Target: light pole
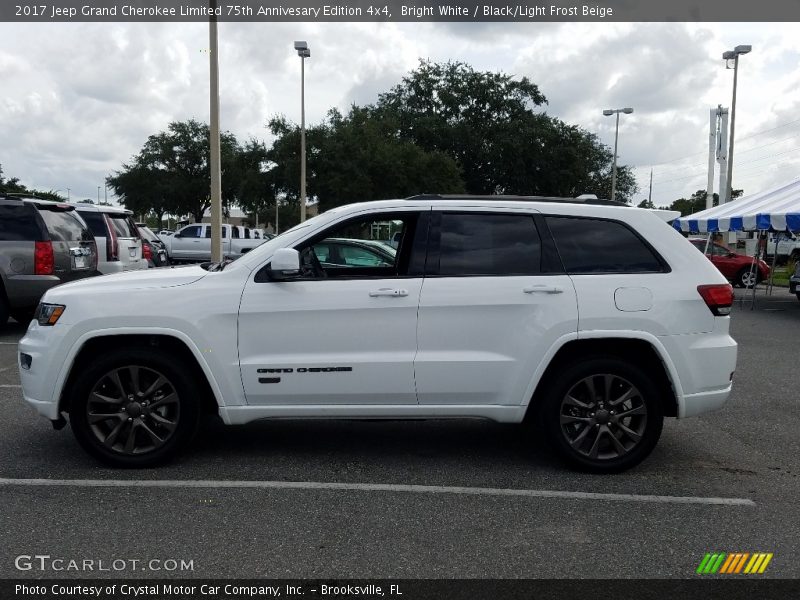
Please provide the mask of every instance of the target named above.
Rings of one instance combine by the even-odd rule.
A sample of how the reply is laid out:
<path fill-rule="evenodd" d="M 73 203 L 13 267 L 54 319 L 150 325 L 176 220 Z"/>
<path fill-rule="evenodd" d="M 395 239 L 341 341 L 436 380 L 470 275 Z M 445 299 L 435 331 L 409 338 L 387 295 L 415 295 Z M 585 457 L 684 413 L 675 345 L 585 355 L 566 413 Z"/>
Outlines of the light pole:
<path fill-rule="evenodd" d="M 70 192 L 71 188 L 67 188 L 68 198 L 68 203 L 70 200 Z"/>
<path fill-rule="evenodd" d="M 210 94 L 209 100 L 210 112 L 210 213 L 211 235 L 211 262 L 223 262 L 221 233 L 222 227 L 221 182 L 221 153 L 220 130 L 219 81 L 218 38 L 218 27 L 216 15 L 211 15 L 209 21 L 209 51 Z M 217 0 L 210 0 L 210 7 L 216 10 Z"/>
<path fill-rule="evenodd" d="M 616 114 L 615 138 L 612 173 L 611 194 L 610 200 L 615 201 L 617 164 L 617 152 L 619 123 L 619 114 L 622 113 L 629 114 L 633 113 L 633 108 L 627 107 L 626 108 L 614 109 L 609 109 L 603 110 L 603 116 L 610 116 Z"/>
<path fill-rule="evenodd" d="M 98 206 L 100 203 L 100 187 L 102 186 L 97 186 L 97 200 Z"/>
<path fill-rule="evenodd" d="M 735 122 L 736 101 L 738 66 L 739 55 L 751 52 L 751 45 L 738 45 L 731 51 L 727 51 L 723 53 L 722 57 L 726 62 L 726 68 L 731 68 L 727 65 L 729 60 L 734 60 L 734 64 L 733 68 L 734 72 L 732 101 L 731 108 L 731 118 L 729 148 L 727 160 L 727 180 L 726 189 L 724 192 L 725 199 L 721 202 L 729 202 L 732 198 L 732 176 Z"/>
<path fill-rule="evenodd" d="M 306 151 L 305 128 L 305 113 L 304 90 L 304 67 L 305 59 L 310 57 L 310 49 L 305 41 L 294 41 L 294 47 L 298 55 L 301 59 L 301 169 L 300 192 L 300 221 L 303 222 L 306 218 Z"/>

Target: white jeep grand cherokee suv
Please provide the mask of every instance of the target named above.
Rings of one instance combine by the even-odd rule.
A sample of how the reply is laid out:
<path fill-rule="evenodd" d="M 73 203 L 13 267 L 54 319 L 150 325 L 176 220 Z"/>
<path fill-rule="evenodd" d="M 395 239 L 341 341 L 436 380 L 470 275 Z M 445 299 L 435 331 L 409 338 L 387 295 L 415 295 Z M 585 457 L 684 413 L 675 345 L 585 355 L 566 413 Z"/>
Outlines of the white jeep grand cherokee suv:
<path fill-rule="evenodd" d="M 269 418 L 423 419 L 477 417 L 503 422 L 534 422 L 568 463 L 595 472 L 621 471 L 642 461 L 658 442 L 664 416 L 687 417 L 720 408 L 730 394 L 738 346 L 728 334 L 732 287 L 710 262 L 698 259 L 696 249 L 652 212 L 598 200 L 510 197 L 418 196 L 403 200 L 367 202 L 336 208 L 301 224 L 230 263 L 137 272 L 75 282 L 47 291 L 18 350 L 24 399 L 60 429 L 65 413 L 80 444 L 98 459 L 117 466 L 146 466 L 162 462 L 188 443 L 205 411 L 217 412 L 228 425 Z M 399 240 L 398 248 L 375 242 L 334 247 L 327 240 Z"/>

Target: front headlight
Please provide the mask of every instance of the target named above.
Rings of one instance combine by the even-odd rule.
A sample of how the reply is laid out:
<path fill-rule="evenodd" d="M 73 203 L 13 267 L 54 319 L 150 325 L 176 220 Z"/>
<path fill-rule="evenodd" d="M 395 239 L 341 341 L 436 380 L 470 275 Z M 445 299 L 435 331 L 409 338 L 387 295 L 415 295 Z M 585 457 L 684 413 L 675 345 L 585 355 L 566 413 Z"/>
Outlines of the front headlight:
<path fill-rule="evenodd" d="M 56 324 L 63 313 L 66 307 L 63 305 L 44 303 L 40 303 L 37 308 L 34 317 L 41 326 L 51 326 Z"/>

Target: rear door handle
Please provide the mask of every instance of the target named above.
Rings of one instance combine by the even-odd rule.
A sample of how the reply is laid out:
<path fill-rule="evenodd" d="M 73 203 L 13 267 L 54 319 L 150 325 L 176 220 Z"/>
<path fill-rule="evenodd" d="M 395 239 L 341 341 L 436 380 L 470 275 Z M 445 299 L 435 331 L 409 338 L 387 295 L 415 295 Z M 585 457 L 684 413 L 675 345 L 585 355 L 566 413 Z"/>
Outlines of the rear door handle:
<path fill-rule="evenodd" d="M 382 296 L 397 297 L 404 297 L 408 296 L 408 291 L 404 289 L 386 288 L 382 288 L 370 291 L 369 294 L 370 297 L 378 297 Z"/>
<path fill-rule="evenodd" d="M 523 288 L 523 292 L 527 294 L 539 293 L 554 294 L 559 294 L 563 292 L 562 288 L 557 286 L 539 285 L 534 285 Z"/>

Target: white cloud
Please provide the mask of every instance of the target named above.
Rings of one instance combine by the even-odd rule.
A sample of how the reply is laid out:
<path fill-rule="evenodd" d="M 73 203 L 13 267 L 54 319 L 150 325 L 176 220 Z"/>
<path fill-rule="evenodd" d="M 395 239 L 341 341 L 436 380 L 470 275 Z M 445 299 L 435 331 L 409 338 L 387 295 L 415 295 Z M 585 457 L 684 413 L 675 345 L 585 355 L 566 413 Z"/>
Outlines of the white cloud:
<path fill-rule="evenodd" d="M 753 52 L 741 59 L 737 113 L 735 184 L 752 192 L 800 173 L 800 96 L 800 24 L 507 23 L 340 23 L 221 23 L 220 28 L 221 125 L 243 139 L 252 136 L 267 140 L 266 120 L 277 113 L 299 121 L 299 61 L 291 42 L 306 38 L 313 52 L 306 64 L 307 122 L 321 121 L 329 108 L 374 102 L 379 93 L 390 88 L 422 58 L 463 61 L 481 70 L 500 70 L 535 81 L 549 100 L 544 111 L 596 133 L 604 143 L 613 144 L 614 120 L 602 117 L 602 109 L 633 106 L 635 113 L 621 117 L 619 162 L 636 166 L 643 197 L 654 164 L 654 200 L 665 203 L 705 186 L 708 110 L 717 104 L 730 105 L 731 72 L 724 69 L 721 52 L 743 42 L 753 44 Z M 93 197 L 106 176 L 137 152 L 150 134 L 163 130 L 170 121 L 192 118 L 208 120 L 208 30 L 206 24 L 121 24 L 0 24 L 0 129 L 5 134 L 0 156 L 6 175 L 19 177 L 27 185 L 47 189 L 71 189 L 74 197 Z"/>

